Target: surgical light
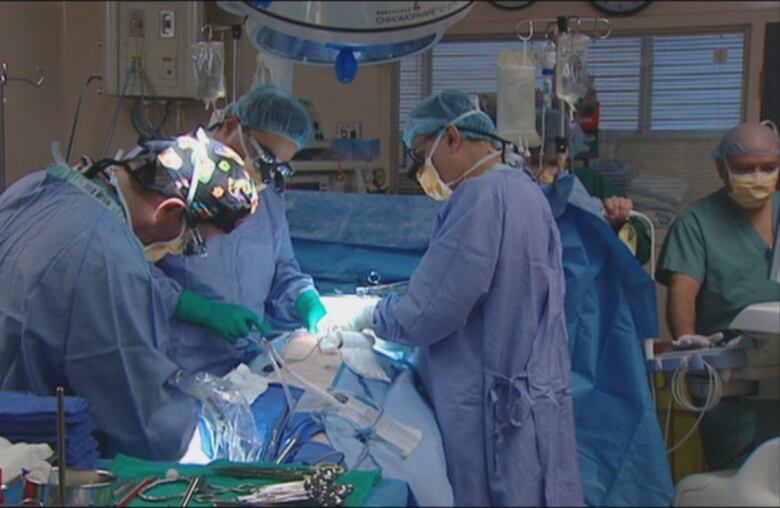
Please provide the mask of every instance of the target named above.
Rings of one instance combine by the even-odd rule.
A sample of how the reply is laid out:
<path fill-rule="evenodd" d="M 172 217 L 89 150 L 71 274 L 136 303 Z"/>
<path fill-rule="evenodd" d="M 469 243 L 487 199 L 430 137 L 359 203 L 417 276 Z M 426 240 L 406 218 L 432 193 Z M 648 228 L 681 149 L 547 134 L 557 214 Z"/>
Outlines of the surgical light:
<path fill-rule="evenodd" d="M 341 1 L 235 1 L 221 0 L 217 3 L 222 9 L 240 16 L 247 16 L 247 33 L 257 49 L 273 56 L 311 65 L 334 65 L 339 82 L 348 83 L 354 79 L 359 66 L 386 63 L 424 51 L 438 42 L 446 29 L 464 17 L 473 7 L 474 1 L 369 1 L 363 2 Z"/>

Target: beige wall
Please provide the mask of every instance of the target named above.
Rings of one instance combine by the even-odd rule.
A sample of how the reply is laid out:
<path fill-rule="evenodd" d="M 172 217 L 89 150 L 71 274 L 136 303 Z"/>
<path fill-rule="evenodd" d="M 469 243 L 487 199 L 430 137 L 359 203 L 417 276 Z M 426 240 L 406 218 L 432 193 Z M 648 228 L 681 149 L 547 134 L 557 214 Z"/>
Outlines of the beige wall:
<path fill-rule="evenodd" d="M 47 78 L 39 89 L 14 80 L 6 85 L 7 100 L 5 110 L 6 185 L 46 163 L 50 160 L 50 144 L 53 139 L 60 138 L 64 123 L 61 96 L 63 63 L 60 50 L 62 39 L 62 4 L 58 2 L 1 2 L 0 7 L 0 60 L 8 63 L 10 76 L 37 78 L 35 67 L 40 66 Z"/>
<path fill-rule="evenodd" d="M 90 73 L 103 73 L 103 50 L 100 44 L 103 36 L 104 2 L 0 2 L 0 59 L 8 61 L 13 74 L 34 75 L 33 65 L 41 65 L 47 74 L 47 82 L 39 90 L 14 82 L 8 86 L 8 102 L 6 110 L 7 180 L 9 184 L 25 174 L 48 163 L 50 141 L 57 139 L 66 145 L 78 95 Z M 354 82 L 348 85 L 337 83 L 332 68 L 295 65 L 294 92 L 315 103 L 326 138 L 333 136 L 337 121 L 361 121 L 364 137 L 379 137 L 382 142 L 382 166 L 393 167 L 390 148 L 397 140 L 393 139 L 394 110 L 393 97 L 395 65 L 388 64 L 361 68 Z M 765 22 L 780 21 L 780 2 L 663 2 L 657 1 L 636 15 L 623 18 L 612 18 L 613 32 L 619 33 L 731 26 L 749 26 L 749 49 L 746 114 L 748 119 L 757 119 L 760 109 L 760 75 L 763 58 Z M 446 38 L 511 37 L 518 20 L 561 15 L 597 16 L 601 14 L 586 1 L 551 2 L 537 1 L 527 8 L 512 12 L 500 10 L 485 2 L 479 2 L 467 17 L 448 31 Z M 91 85 L 87 93 L 74 153 L 97 155 L 116 103 L 116 98 L 98 94 L 98 82 Z M 132 144 L 138 136 L 129 122 L 129 99 L 123 107 L 109 151 Z M 247 37 L 242 37 L 239 93 L 245 92 L 251 84 L 255 51 Z M 209 119 L 200 103 L 189 101 L 182 106 L 179 127 L 184 130 Z M 620 155 L 642 164 L 650 164 L 641 147 L 627 140 L 617 151 Z M 219 24 L 229 24 L 237 20 L 211 3 L 206 8 L 207 20 Z M 685 154 L 702 152 L 695 142 L 693 152 L 677 143 L 678 150 Z M 227 76 L 231 75 L 228 58 Z"/>

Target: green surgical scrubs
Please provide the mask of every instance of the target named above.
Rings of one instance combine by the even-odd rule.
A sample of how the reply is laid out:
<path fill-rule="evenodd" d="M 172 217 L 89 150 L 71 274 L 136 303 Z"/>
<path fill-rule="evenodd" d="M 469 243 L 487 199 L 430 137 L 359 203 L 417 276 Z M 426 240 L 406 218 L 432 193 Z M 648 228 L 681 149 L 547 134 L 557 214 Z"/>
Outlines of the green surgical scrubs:
<path fill-rule="evenodd" d="M 656 278 L 660 283 L 668 287 L 672 273 L 681 273 L 692 277 L 702 284 L 696 303 L 697 314 L 695 325 L 696 334 L 708 335 L 728 329 L 730 324 L 740 311 L 750 304 L 780 300 L 780 284 L 768 280 L 772 251 L 755 228 L 739 211 L 724 189 L 720 189 L 692 205 L 679 214 L 670 229 L 658 263 Z M 773 195 L 773 225 L 777 224 L 780 207 L 780 192 Z"/>
<path fill-rule="evenodd" d="M 681 273 L 692 277 L 702 284 L 697 300 L 695 328 L 696 334 L 707 335 L 727 329 L 737 314 L 747 306 L 756 303 L 780 300 L 780 284 L 768 280 L 772 251 L 755 228 L 742 214 L 724 189 L 720 189 L 682 211 L 671 227 L 661 254 L 656 273 L 656 280 L 667 287 L 673 273 Z M 761 441 L 780 432 L 777 401 L 762 401 L 740 397 L 729 397 L 721 400 L 720 404 L 703 416 L 700 429 L 706 458 L 710 470 L 738 468 Z M 767 418 L 772 419 L 770 436 L 757 436 L 757 413 L 766 409 Z M 773 230 L 777 231 L 777 224 L 780 217 L 780 192 L 773 195 Z"/>

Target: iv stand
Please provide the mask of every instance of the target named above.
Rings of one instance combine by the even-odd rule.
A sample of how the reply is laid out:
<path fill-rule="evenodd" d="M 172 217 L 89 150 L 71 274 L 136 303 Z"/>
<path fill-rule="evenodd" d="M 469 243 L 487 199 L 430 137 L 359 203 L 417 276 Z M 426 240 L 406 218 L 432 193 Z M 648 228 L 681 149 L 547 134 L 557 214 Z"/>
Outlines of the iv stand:
<path fill-rule="evenodd" d="M 522 20 L 515 26 L 516 37 L 525 43 L 533 38 L 535 25 L 545 24 L 545 35 L 554 39 L 557 53 L 559 47 L 561 34 L 569 32 L 571 24 L 575 26 L 575 33 L 579 33 L 582 23 L 593 23 L 593 34 L 600 39 L 605 39 L 611 35 L 610 21 L 606 18 L 581 18 L 577 16 L 559 16 L 555 18 L 546 18 Z M 566 131 L 567 105 L 563 99 L 558 98 L 559 123 L 559 134 L 556 138 L 556 151 L 560 157 L 566 151 L 568 135 Z M 528 34 L 524 35 L 520 32 L 523 25 L 528 24 Z M 556 55 L 556 75 L 558 71 L 558 59 Z M 599 31 L 599 23 L 604 26 L 603 31 Z"/>
<path fill-rule="evenodd" d="M 3 61 L 0 65 L 0 194 L 5 190 L 5 173 L 6 175 L 5 163 L 6 159 L 5 154 L 5 106 L 7 102 L 6 86 L 9 81 L 20 81 L 31 85 L 37 88 L 41 86 L 45 80 L 45 76 L 39 66 L 35 68 L 39 75 L 37 82 L 27 78 L 12 77 L 8 73 L 8 64 Z"/>

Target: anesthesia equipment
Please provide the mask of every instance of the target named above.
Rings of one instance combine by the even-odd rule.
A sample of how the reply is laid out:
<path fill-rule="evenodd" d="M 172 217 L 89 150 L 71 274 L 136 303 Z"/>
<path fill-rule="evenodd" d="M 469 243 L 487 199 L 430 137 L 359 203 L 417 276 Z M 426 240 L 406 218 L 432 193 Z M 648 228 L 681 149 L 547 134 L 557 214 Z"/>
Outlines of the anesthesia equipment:
<path fill-rule="evenodd" d="M 672 372 L 671 385 L 673 399 L 684 408 L 700 414 L 695 425 L 686 436 L 670 448 L 669 454 L 677 448 L 693 434 L 705 412 L 715 407 L 722 397 L 739 396 L 761 399 L 780 400 L 780 301 L 752 304 L 737 315 L 723 339 L 708 347 L 690 350 L 681 350 L 653 355 L 651 348 L 646 352 L 649 371 Z M 703 406 L 697 406 L 688 398 L 684 385 L 687 381 L 688 393 L 705 400 Z"/>

